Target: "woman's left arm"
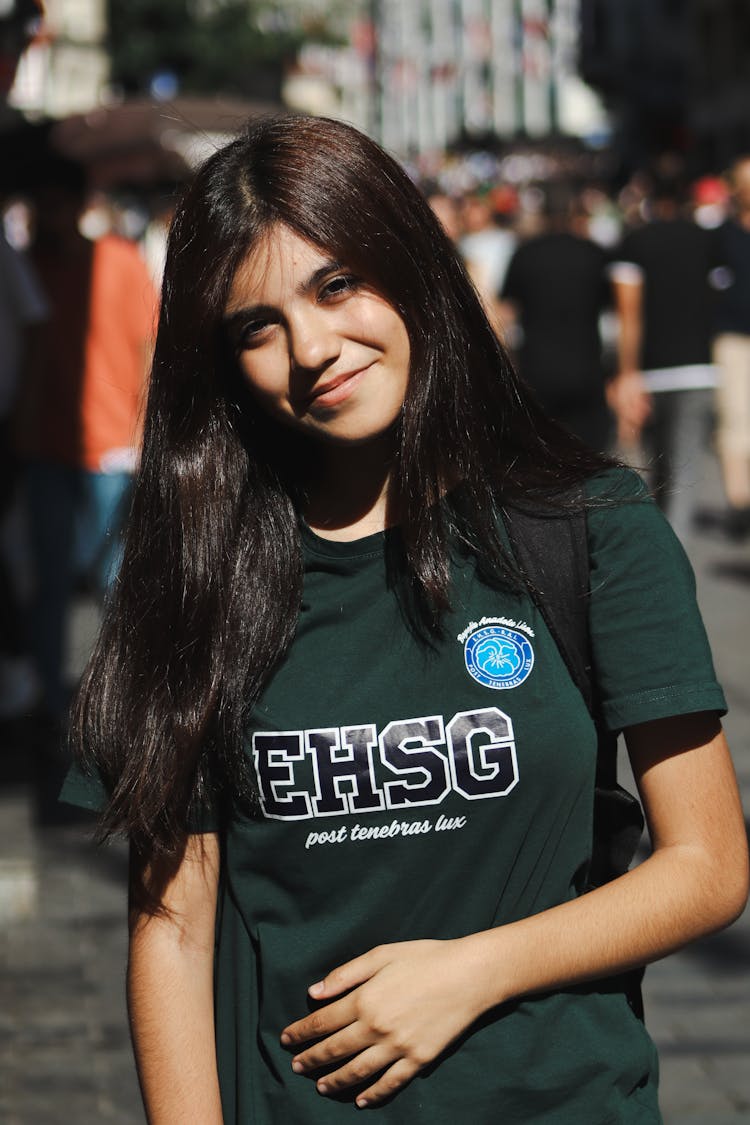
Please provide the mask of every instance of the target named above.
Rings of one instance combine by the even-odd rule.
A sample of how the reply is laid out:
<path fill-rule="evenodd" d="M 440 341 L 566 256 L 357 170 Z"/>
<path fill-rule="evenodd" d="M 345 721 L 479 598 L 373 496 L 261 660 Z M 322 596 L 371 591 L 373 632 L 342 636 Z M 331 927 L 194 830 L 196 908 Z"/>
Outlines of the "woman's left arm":
<path fill-rule="evenodd" d="M 744 822 L 731 758 L 717 718 L 709 712 L 643 723 L 626 731 L 626 741 L 652 839 L 653 853 L 642 864 L 610 883 L 576 899 L 517 922 L 450 941 L 417 941 L 381 946 L 337 968 L 309 991 L 314 1000 L 331 1002 L 283 1031 L 282 1044 L 299 1052 L 292 1062 L 296 1072 L 305 1073 L 342 1061 L 341 1067 L 317 1082 L 320 1093 L 333 1093 L 380 1076 L 356 1098 L 359 1105 L 372 1105 L 397 1091 L 485 1012 L 502 1003 L 527 995 L 614 974 L 657 959 L 693 940 L 728 925 L 743 910 L 748 894 L 748 857 Z"/>

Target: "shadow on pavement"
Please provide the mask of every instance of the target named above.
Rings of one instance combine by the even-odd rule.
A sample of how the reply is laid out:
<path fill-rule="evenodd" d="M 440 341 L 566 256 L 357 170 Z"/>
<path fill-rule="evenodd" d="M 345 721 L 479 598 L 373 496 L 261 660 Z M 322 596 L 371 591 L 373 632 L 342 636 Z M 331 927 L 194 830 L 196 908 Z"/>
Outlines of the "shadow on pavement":
<path fill-rule="evenodd" d="M 745 976 L 750 968 L 750 951 L 747 934 L 735 924 L 732 928 L 698 941 L 689 946 L 683 951 L 683 955 L 693 960 L 701 962 L 705 968 L 718 977 Z"/>
<path fill-rule="evenodd" d="M 727 560 L 713 563 L 709 568 L 709 572 L 717 578 L 745 584 L 750 583 L 750 560 L 746 561 L 742 560 L 733 561 Z"/>
<path fill-rule="evenodd" d="M 89 820 L 87 824 L 82 823 L 73 828 L 67 827 L 62 828 L 56 827 L 43 829 L 42 836 L 43 844 L 65 853 L 66 859 L 73 863 L 78 863 L 101 876 L 124 886 L 127 882 L 128 872 L 128 855 L 126 841 L 118 839 L 110 843 L 98 845 L 92 840 L 96 821 L 94 814 L 88 814 Z"/>

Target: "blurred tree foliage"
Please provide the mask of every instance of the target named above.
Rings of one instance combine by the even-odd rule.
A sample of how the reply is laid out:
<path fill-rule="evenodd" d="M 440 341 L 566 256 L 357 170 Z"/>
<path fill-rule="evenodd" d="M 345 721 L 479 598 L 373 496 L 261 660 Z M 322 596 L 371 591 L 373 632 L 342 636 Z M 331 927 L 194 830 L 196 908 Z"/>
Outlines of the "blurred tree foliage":
<path fill-rule="evenodd" d="M 304 31 L 277 6 L 260 0 L 108 0 L 112 82 L 126 94 L 147 93 L 156 75 L 174 75 L 180 93 L 199 94 L 221 93 L 263 99 L 278 99 L 284 63 L 294 58 L 304 38 Z"/>

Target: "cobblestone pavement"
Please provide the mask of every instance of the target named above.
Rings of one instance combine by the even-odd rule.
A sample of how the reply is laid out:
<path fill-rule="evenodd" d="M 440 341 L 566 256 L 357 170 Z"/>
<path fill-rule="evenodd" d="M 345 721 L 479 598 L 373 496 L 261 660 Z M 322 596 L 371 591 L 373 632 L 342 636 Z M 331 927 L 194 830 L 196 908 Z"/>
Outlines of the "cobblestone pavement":
<path fill-rule="evenodd" d="M 85 825 L 63 824 L 40 826 L 34 812 L 51 813 L 50 794 L 62 764 L 45 763 L 46 785 L 33 787 L 28 765 L 33 748 L 6 737 L 0 775 L 0 1121 L 5 1125 L 142 1125 L 143 1121 L 126 1027 L 124 996 L 125 930 L 125 853 L 121 844 L 97 851 L 90 846 Z M 659 1046 L 662 1063 L 662 1107 L 667 1125 L 720 1125 L 750 1121 L 750 920 L 747 914 L 734 927 L 648 969 L 645 989 L 648 1025 Z M 746 803 L 750 802 L 750 681 L 748 677 L 747 633 L 750 620 L 750 548 L 698 537 L 689 547 L 698 574 L 700 599 L 731 708 L 727 726 Z M 91 634 L 92 610 L 78 610 L 76 663 Z"/>
<path fill-rule="evenodd" d="M 732 927 L 648 968 L 644 990 L 648 1028 L 659 1046 L 661 1065 L 661 1101 L 666 1125 L 720 1125 L 750 1121 L 750 910 L 746 912 Z M 750 624 L 750 543 L 735 546 L 713 539 L 695 536 L 688 545 L 697 578 L 699 600 L 713 648 L 718 677 L 724 687 L 730 709 L 724 723 L 732 751 L 743 797 L 747 825 L 750 808 L 750 657 L 747 637 Z M 711 476 L 704 485 L 713 502 L 718 502 L 718 488 Z"/>
<path fill-rule="evenodd" d="M 143 1121 L 125 1018 L 124 991 L 126 854 L 121 846 L 96 854 L 80 828 L 49 828 L 36 835 L 36 854 L 39 876 L 37 912 L 31 918 L 14 922 L 1 935 L 3 1000 L 0 1020 L 0 1120 L 7 1125 L 134 1125 Z"/>

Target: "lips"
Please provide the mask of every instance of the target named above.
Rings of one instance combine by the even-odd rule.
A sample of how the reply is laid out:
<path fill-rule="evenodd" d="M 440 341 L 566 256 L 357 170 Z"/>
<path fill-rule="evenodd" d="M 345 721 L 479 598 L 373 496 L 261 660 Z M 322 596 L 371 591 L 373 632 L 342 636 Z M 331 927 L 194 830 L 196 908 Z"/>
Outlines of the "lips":
<path fill-rule="evenodd" d="M 355 389 L 372 364 L 352 372 L 343 373 L 327 381 L 323 384 L 317 384 L 308 395 L 308 408 L 315 409 L 335 406 L 344 401 Z"/>

